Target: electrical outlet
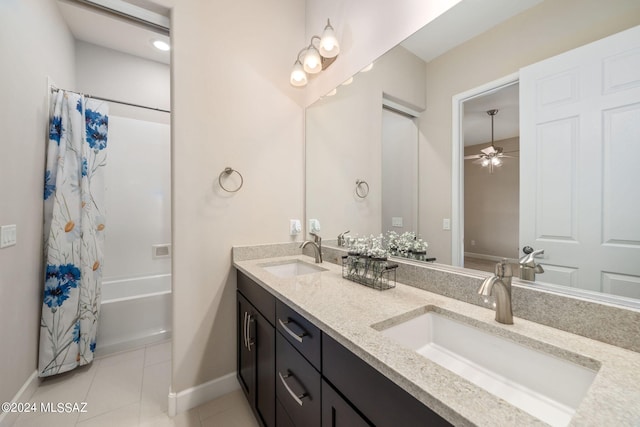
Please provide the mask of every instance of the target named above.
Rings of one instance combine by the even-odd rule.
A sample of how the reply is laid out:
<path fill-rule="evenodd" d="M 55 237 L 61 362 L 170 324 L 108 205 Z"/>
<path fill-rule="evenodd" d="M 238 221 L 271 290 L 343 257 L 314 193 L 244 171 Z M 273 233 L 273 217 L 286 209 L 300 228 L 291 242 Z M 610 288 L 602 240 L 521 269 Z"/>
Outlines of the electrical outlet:
<path fill-rule="evenodd" d="M 395 227 L 403 227 L 403 218 L 401 217 L 392 217 L 392 226 Z"/>
<path fill-rule="evenodd" d="M 291 219 L 290 222 L 290 235 L 293 236 L 298 235 L 302 230 L 301 225 L 301 221 L 297 219 Z"/>
<path fill-rule="evenodd" d="M 16 245 L 17 237 L 16 238 L 17 228 L 14 223 L 13 225 L 6 225 L 0 227 L 0 248 L 3 248 L 11 246 Z"/>
<path fill-rule="evenodd" d="M 475 246 L 476 242 L 475 240 L 471 240 L 471 246 Z"/>
<path fill-rule="evenodd" d="M 443 218 L 443 230 L 449 230 L 451 229 L 450 220 L 449 218 L 445 218 L 444 220 Z"/>
<path fill-rule="evenodd" d="M 310 219 L 309 222 L 309 232 L 314 233 L 319 233 L 320 231 L 320 223 L 318 219 Z"/>

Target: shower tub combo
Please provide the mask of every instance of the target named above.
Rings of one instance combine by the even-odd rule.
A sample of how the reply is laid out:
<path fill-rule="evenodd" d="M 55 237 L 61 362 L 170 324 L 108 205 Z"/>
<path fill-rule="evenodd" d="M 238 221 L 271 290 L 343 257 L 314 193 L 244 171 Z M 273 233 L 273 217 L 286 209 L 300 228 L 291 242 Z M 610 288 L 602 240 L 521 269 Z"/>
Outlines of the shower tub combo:
<path fill-rule="evenodd" d="M 162 341 L 170 338 L 172 317 L 171 304 L 171 273 L 142 277 L 103 281 L 102 288 L 102 301 L 96 341 L 97 342 L 96 355 L 101 356 L 126 350 Z"/>

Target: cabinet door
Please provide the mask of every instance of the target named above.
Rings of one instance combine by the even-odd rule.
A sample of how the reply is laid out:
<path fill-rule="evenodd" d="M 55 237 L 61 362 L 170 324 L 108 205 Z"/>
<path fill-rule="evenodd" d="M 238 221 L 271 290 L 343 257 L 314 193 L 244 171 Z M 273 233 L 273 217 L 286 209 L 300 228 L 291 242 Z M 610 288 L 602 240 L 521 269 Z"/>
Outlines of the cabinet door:
<path fill-rule="evenodd" d="M 352 408 L 350 404 L 339 395 L 326 381 L 322 380 L 322 427 L 368 427 L 373 426 L 363 418 L 356 410 Z"/>
<path fill-rule="evenodd" d="M 256 380 L 255 403 L 256 411 L 264 426 L 269 427 L 275 427 L 275 413 L 276 409 L 275 404 L 275 329 L 262 315 L 256 312 L 254 315 L 255 323 L 255 330 L 249 329 L 251 339 L 255 342 L 255 346 L 251 350 L 256 352 Z"/>
<path fill-rule="evenodd" d="M 254 310 L 250 303 L 239 293 L 237 295 L 237 378 L 250 404 L 254 407 L 255 395 L 255 382 L 256 378 L 255 361 L 255 352 L 250 351 L 249 343 L 248 339 L 249 335 L 250 317 Z"/>

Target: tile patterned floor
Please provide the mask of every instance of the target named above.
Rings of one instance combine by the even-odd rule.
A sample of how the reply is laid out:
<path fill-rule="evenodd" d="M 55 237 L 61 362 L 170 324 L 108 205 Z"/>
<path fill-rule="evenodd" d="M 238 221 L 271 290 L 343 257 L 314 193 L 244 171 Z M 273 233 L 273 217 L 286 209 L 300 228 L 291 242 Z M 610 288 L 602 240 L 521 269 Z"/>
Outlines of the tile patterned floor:
<path fill-rule="evenodd" d="M 97 359 L 90 365 L 59 376 L 43 380 L 31 400 L 39 406 L 41 402 L 87 402 L 86 413 L 23 413 L 17 420 L 14 427 L 164 427 L 259 427 L 240 389 L 170 419 L 167 414 L 167 397 L 170 385 L 171 359 L 171 343 L 167 341 L 147 347 Z"/>

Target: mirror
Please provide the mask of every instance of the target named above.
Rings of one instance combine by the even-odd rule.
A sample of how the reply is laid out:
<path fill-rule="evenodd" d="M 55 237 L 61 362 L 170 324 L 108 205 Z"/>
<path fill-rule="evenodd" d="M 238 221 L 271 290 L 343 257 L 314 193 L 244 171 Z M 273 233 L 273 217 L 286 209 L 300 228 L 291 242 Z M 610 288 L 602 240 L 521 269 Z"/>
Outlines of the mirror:
<path fill-rule="evenodd" d="M 415 209 L 418 220 L 414 231 L 429 243 L 428 255 L 436 256 L 438 264 L 451 265 L 451 232 L 447 230 L 447 220 L 451 221 L 451 186 L 455 184 L 451 169 L 451 122 L 446 121 L 451 112 L 451 96 L 483 84 L 507 73 L 517 71 L 520 66 L 506 65 L 501 74 L 494 70 L 485 73 L 485 69 L 456 71 L 461 74 L 468 73 L 468 83 L 459 74 L 451 78 L 458 84 L 457 89 L 438 93 L 438 83 L 424 83 L 430 78 L 438 78 L 425 73 L 429 72 L 429 60 L 420 59 L 408 49 L 414 41 L 405 41 L 388 52 L 376 61 L 370 71 L 357 73 L 349 85 L 339 86 L 335 95 L 323 97 L 306 110 L 306 163 L 307 219 L 318 219 L 322 225 L 321 233 L 328 245 L 341 233 L 347 230 L 359 235 L 379 234 L 389 229 L 388 222 L 393 223 L 395 214 L 383 214 L 383 204 L 385 183 L 382 170 L 383 160 L 383 105 L 412 117 L 417 128 L 418 148 L 415 153 L 419 163 L 417 185 L 420 198 Z M 367 181 L 369 192 L 366 198 L 358 197 L 356 181 Z M 542 60 L 554 54 L 553 50 L 548 54 L 537 57 L 524 65 Z M 514 258 L 523 255 L 516 246 L 513 252 L 504 255 Z M 592 292 L 589 297 L 607 299 L 602 293 Z M 608 29 L 612 35 L 626 27 Z M 427 104 L 426 97 L 440 101 Z M 608 300 L 625 303 L 614 296 Z M 412 197 L 414 189 L 408 189 L 408 198 Z M 480 59 L 474 58 L 472 65 L 479 63 Z M 563 50 L 579 46 L 571 44 Z M 550 9 L 558 6 L 544 4 Z M 491 141 L 487 138 L 483 141 L 488 145 Z"/>

